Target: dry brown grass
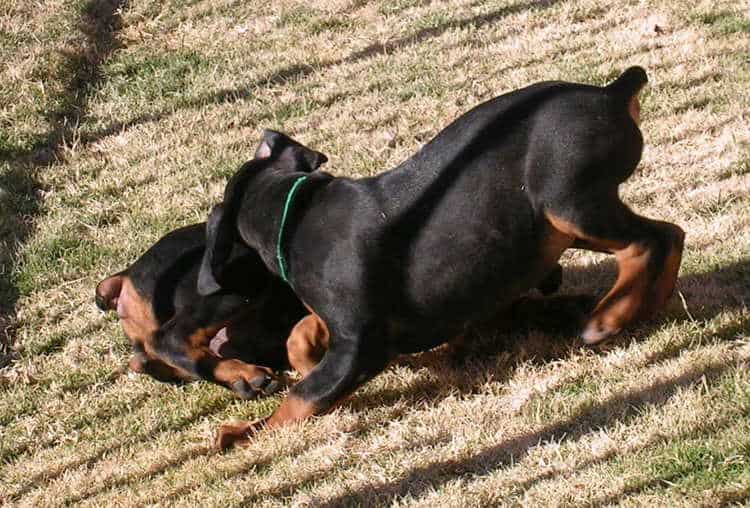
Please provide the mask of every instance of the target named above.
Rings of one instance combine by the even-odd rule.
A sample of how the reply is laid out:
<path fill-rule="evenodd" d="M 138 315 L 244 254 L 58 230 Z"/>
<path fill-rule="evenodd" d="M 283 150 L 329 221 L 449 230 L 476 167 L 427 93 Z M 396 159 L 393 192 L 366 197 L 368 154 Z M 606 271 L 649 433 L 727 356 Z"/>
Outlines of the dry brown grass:
<path fill-rule="evenodd" d="M 232 1 L 132 2 L 92 33 L 81 32 L 81 22 L 95 2 L 11 2 L 0 4 L 2 39 L 0 174 L 1 229 L 0 312 L 14 361 L 0 371 L 0 504 L 19 505 L 396 505 L 400 506 L 567 505 L 705 505 L 748 501 L 750 494 L 750 312 L 747 307 L 750 285 L 750 21 L 747 2 L 632 2 L 616 5 L 599 1 L 310 1 L 238 2 Z M 206 451 L 212 430 L 219 421 L 268 414 L 279 398 L 246 403 L 206 383 L 175 389 L 123 371 L 129 348 L 115 320 L 95 312 L 91 299 L 95 281 L 127 264 L 170 228 L 202 220 L 236 166 L 251 155 L 261 128 L 279 128 L 331 156 L 328 170 L 341 175 L 372 175 L 401 161 L 456 116 L 482 100 L 541 79 L 563 79 L 601 84 L 633 63 L 646 67 L 652 82 L 643 99 L 643 129 L 647 145 L 639 172 L 624 187 L 623 196 L 640 213 L 679 223 L 689 234 L 677 295 L 658 320 L 638 326 L 597 352 L 582 347 L 575 337 L 549 335 L 523 327 L 486 333 L 464 367 L 454 367 L 443 351 L 425 354 L 387 370 L 332 414 L 265 435 L 245 449 L 218 455 Z M 566 292 L 601 292 L 612 282 L 614 266 L 606 257 L 577 252 L 566 256 Z"/>

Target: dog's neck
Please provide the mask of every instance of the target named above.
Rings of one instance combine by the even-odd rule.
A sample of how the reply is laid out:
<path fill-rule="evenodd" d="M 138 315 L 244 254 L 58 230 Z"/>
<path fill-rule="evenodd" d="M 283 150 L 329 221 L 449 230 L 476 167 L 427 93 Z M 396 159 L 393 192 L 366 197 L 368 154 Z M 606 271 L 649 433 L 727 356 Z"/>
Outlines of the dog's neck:
<path fill-rule="evenodd" d="M 302 177 L 306 177 L 295 194 L 289 201 L 287 215 L 284 230 L 282 250 L 288 245 L 290 234 L 304 205 L 300 195 L 307 196 L 312 189 L 321 185 L 322 181 L 332 179 L 330 175 L 317 171 L 312 173 L 268 171 L 253 177 L 253 184 L 248 187 L 243 198 L 239 216 L 244 217 L 244 222 L 240 222 L 238 230 L 240 235 L 245 243 L 256 250 L 268 268 L 276 275 L 280 275 L 277 254 L 277 247 L 285 206 L 296 181 Z"/>

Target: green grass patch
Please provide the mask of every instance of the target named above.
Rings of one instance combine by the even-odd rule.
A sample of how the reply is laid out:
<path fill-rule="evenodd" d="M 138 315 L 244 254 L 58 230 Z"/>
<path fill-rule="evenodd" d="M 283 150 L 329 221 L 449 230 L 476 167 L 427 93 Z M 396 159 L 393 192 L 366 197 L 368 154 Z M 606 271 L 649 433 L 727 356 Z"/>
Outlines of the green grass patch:
<path fill-rule="evenodd" d="M 103 66 L 105 84 L 103 92 L 113 95 L 112 99 L 125 103 L 142 111 L 150 109 L 152 104 L 175 107 L 188 103 L 193 96 L 195 82 L 204 78 L 204 74 L 211 62 L 196 52 L 187 50 L 158 54 L 151 52 L 124 52 Z"/>
<path fill-rule="evenodd" d="M 116 249 L 98 244 L 93 240 L 86 238 L 85 233 L 71 231 L 52 238 L 40 244 L 32 244 L 24 251 L 23 260 L 18 269 L 15 279 L 20 293 L 25 295 L 41 288 L 50 283 L 73 279 L 84 274 L 100 264 L 106 259 L 116 255 Z"/>
<path fill-rule="evenodd" d="M 681 491 L 700 491 L 730 484 L 743 474 L 747 474 L 750 469 L 750 442 L 746 442 L 725 450 L 718 450 L 701 442 L 689 441 L 677 443 L 667 448 L 662 455 L 648 465 L 649 476 L 656 479 L 654 489 L 663 488 Z"/>
<path fill-rule="evenodd" d="M 694 20 L 709 26 L 714 33 L 720 35 L 727 35 L 741 33 L 750 34 L 750 19 L 741 14 L 726 10 L 721 10 L 711 12 L 697 13 L 692 16 Z"/>

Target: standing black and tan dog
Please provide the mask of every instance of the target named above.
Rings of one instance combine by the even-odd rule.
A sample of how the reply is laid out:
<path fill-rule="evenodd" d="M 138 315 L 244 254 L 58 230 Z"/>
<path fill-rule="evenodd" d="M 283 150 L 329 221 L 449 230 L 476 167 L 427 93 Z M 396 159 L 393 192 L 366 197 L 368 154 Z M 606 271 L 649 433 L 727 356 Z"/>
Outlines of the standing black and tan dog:
<path fill-rule="evenodd" d="M 206 241 L 206 228 L 204 223 L 180 228 L 164 236 L 126 269 L 99 282 L 94 297 L 99 309 L 117 311 L 123 329 L 133 346 L 129 369 L 169 382 L 203 379 L 225 386 L 244 399 L 276 391 L 282 385 L 274 371 L 292 367 L 304 375 L 318 362 L 326 344 L 286 340 L 293 326 L 308 313 L 290 287 L 269 271 L 255 252 L 240 242 L 233 242 L 228 253 L 223 290 L 209 296 L 202 296 L 197 291 L 197 280 Z M 326 157 L 285 136 L 273 135 L 279 151 L 278 163 L 286 170 L 312 171 L 325 162 Z M 309 332 L 306 337 L 323 337 Z"/>
<path fill-rule="evenodd" d="M 403 164 L 376 177 L 361 179 L 336 178 L 321 172 L 303 174 L 276 160 L 284 154 L 276 149 L 274 134 L 268 134 L 258 154 L 267 158 L 247 163 L 228 183 L 223 201 L 209 216 L 206 254 L 199 278 L 199 292 L 210 295 L 225 285 L 230 247 L 238 239 L 257 251 L 269 269 L 285 277 L 312 313 L 298 324 L 293 334 L 324 333 L 330 345 L 321 362 L 291 390 L 279 408 L 266 420 L 221 426 L 216 444 L 223 447 L 248 438 L 262 427 L 273 427 L 324 412 L 384 368 L 395 355 L 429 349 L 491 315 L 549 276 L 566 248 L 580 248 L 615 254 L 619 273 L 615 284 L 587 318 L 581 331 L 585 343 L 594 344 L 618 332 L 632 321 L 650 316 L 663 307 L 673 290 L 681 258 L 684 233 L 678 226 L 637 216 L 618 198 L 618 186 L 635 171 L 642 151 L 637 94 L 648 80 L 643 69 L 634 66 L 606 87 L 560 82 L 543 82 L 490 100 L 461 116 Z"/>
<path fill-rule="evenodd" d="M 316 320 L 307 320 L 290 335 L 296 324 L 309 313 L 289 286 L 268 270 L 254 251 L 238 241 L 233 242 L 224 272 L 223 291 L 207 296 L 200 295 L 197 290 L 198 274 L 206 244 L 206 223 L 200 223 L 177 229 L 162 237 L 126 269 L 105 279 L 98 284 L 95 293 L 96 304 L 102 311 L 116 311 L 124 331 L 134 348 L 128 368 L 165 382 L 183 382 L 201 379 L 223 385 L 245 399 L 276 391 L 284 384 L 276 372 L 292 368 L 304 376 L 319 362 L 327 346 L 327 335 Z M 282 155 L 272 163 L 291 163 L 283 154 L 292 149 L 307 154 L 302 160 L 290 159 L 299 170 L 311 171 L 324 162 L 324 156 L 301 145 L 282 134 L 269 132 L 267 136 Z M 543 294 L 554 293 L 561 283 L 562 271 L 559 267 L 538 287 Z"/>

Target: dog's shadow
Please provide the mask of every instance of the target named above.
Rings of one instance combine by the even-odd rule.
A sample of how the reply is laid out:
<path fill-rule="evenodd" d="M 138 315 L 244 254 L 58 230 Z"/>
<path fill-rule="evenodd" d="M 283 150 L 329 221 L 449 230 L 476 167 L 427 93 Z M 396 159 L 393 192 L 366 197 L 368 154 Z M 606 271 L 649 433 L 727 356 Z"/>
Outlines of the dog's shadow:
<path fill-rule="evenodd" d="M 614 282 L 617 271 L 612 258 L 602 257 L 599 261 L 585 266 L 566 266 L 563 285 L 557 295 L 546 297 L 532 294 L 522 297 L 511 307 L 468 333 L 460 346 L 446 345 L 425 353 L 400 357 L 395 363 L 397 368 L 430 369 L 435 375 L 418 381 L 404 389 L 391 388 L 358 390 L 347 402 L 354 410 L 404 401 L 429 400 L 434 403 L 453 392 L 473 393 L 488 379 L 502 381 L 512 378 L 517 368 L 525 364 L 539 365 L 569 358 L 587 349 L 602 354 L 615 348 L 644 340 L 663 327 L 691 321 L 701 326 L 723 312 L 746 308 L 750 292 L 750 259 L 741 260 L 711 271 L 680 276 L 673 296 L 665 309 L 652 320 L 635 324 L 616 337 L 594 347 L 585 346 L 578 334 L 585 317 Z M 692 342 L 684 341 L 651 353 L 650 364 L 678 356 Z M 742 320 L 735 320 L 735 324 L 723 327 L 715 337 L 733 338 L 745 327 Z"/>

